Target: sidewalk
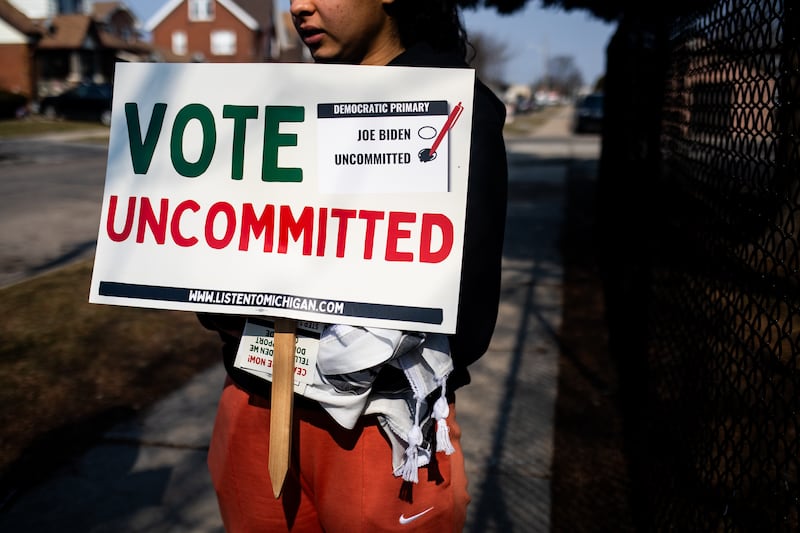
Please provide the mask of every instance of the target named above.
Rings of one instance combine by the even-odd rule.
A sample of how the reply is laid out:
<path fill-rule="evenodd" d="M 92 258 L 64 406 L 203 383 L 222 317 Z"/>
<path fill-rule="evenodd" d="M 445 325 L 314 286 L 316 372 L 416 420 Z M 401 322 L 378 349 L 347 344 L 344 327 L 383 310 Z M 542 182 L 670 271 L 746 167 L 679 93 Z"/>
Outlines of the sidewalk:
<path fill-rule="evenodd" d="M 562 268 L 558 247 L 559 230 L 562 222 L 566 165 L 576 149 L 560 138 L 567 134 L 568 108 L 535 133 L 548 138 L 553 142 L 535 142 L 535 138 L 509 139 L 510 191 L 501 306 L 497 327 L 489 352 L 472 367 L 473 383 L 459 391 L 457 405 L 472 499 L 465 531 L 475 532 L 550 531 L 550 470 L 553 451 L 553 417 L 557 388 L 558 349 L 555 333 L 560 327 Z M 114 428 L 96 446 L 59 471 L 53 478 L 20 497 L 0 519 L 0 532 L 79 532 L 83 533 L 184 532 L 223 532 L 206 466 L 206 452 L 224 372 L 220 365 L 196 377 L 182 389 L 159 402 L 141 418 Z"/>

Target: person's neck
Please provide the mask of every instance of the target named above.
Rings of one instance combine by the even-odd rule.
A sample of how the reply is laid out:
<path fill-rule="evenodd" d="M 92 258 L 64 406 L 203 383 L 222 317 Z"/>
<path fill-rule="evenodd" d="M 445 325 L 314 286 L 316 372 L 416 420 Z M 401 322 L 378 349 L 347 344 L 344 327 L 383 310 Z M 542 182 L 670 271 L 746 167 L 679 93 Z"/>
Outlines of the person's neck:
<path fill-rule="evenodd" d="M 365 56 L 361 63 L 363 65 L 376 65 L 381 66 L 386 65 L 396 57 L 405 51 L 405 50 L 399 43 L 395 45 L 388 44 L 379 48 L 373 50 Z"/>

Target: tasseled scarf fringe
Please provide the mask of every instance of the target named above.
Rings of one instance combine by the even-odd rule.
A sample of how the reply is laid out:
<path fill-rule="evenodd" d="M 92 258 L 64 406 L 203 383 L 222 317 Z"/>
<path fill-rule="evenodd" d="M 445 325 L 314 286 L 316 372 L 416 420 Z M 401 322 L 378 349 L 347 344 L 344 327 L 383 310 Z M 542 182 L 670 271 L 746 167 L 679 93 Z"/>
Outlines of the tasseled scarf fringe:
<path fill-rule="evenodd" d="M 418 483 L 418 464 L 419 446 L 423 443 L 423 439 L 419 421 L 419 416 L 424 400 L 416 397 L 416 403 L 414 424 L 409 432 L 407 438 L 408 446 L 405 453 L 405 461 L 402 467 L 401 472 L 403 479 L 410 482 Z"/>
<path fill-rule="evenodd" d="M 420 398 L 417 393 L 418 387 L 412 382 L 412 388 L 415 392 L 415 404 L 414 423 L 407 437 L 408 446 L 405 452 L 405 461 L 401 468 L 402 479 L 409 482 L 418 483 L 418 465 L 419 447 L 423 442 L 419 419 L 420 413 L 425 403 L 424 398 Z M 449 415 L 449 408 L 446 398 L 446 376 L 440 379 L 436 379 L 441 388 L 441 393 L 434 405 L 433 414 L 436 421 L 436 451 L 443 451 L 446 455 L 450 455 L 455 451 L 449 436 L 449 429 L 446 419 Z"/>
<path fill-rule="evenodd" d="M 449 406 L 446 397 L 446 378 L 437 381 L 441 387 L 441 393 L 434 405 L 434 417 L 436 420 L 436 451 L 442 451 L 447 455 L 451 455 L 455 450 L 451 443 L 449 427 L 446 420 L 449 415 Z"/>

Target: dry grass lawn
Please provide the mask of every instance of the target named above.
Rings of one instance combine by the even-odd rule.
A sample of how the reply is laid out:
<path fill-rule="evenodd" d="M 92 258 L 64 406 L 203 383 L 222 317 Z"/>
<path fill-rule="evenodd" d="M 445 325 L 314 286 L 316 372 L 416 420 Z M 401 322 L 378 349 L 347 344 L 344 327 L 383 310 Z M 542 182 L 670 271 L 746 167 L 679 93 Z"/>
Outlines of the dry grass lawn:
<path fill-rule="evenodd" d="M 66 458 L 90 444 L 109 426 L 142 410 L 220 359 L 220 345 L 217 335 L 202 328 L 193 313 L 152 310 L 88 304 L 92 261 L 83 261 L 55 272 L 0 290 L 0 401 L 0 503 L 23 484 L 34 482 Z"/>

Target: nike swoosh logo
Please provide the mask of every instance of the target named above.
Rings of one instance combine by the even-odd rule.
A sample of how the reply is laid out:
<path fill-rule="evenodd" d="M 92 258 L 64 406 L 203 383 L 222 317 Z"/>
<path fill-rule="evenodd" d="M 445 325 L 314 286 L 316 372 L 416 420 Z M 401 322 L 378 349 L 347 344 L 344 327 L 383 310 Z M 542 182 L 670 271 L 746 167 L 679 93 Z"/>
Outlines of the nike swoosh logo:
<path fill-rule="evenodd" d="M 414 515 L 407 517 L 403 513 L 399 518 L 399 524 L 404 525 L 410 523 L 426 514 L 434 509 L 434 507 L 431 507 L 423 511 Z"/>

